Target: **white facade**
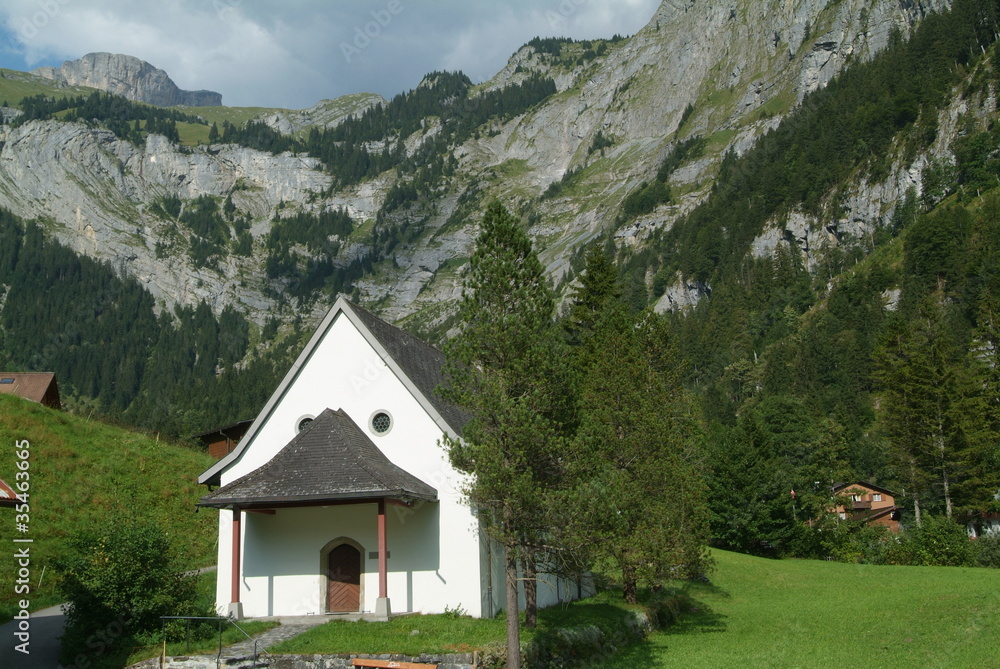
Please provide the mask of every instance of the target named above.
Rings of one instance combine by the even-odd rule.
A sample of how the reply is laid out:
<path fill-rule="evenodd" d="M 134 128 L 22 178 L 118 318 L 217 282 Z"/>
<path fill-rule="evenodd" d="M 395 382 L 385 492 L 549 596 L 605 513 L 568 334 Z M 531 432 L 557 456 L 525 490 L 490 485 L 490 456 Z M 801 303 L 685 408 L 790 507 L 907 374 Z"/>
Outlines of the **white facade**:
<path fill-rule="evenodd" d="M 387 592 L 393 612 L 439 613 L 460 608 L 473 617 L 491 616 L 503 608 L 503 562 L 500 550 L 489 550 L 475 517 L 460 495 L 464 475 L 453 468 L 440 441 L 446 431 L 455 437 L 454 427 L 446 424 L 427 397 L 409 380 L 349 304 L 339 300 L 236 450 L 200 477 L 203 482 L 231 483 L 266 464 L 294 438 L 303 419 L 315 417 L 327 408 L 344 410 L 391 462 L 437 490 L 438 502 L 416 502 L 411 508 L 390 504 L 386 506 Z M 245 617 L 325 614 L 325 554 L 337 543 L 349 543 L 362 552 L 361 610 L 373 613 L 378 596 L 377 503 L 368 503 L 274 509 L 274 514 L 242 513 L 240 599 Z M 232 511 L 221 509 L 219 523 L 217 609 L 224 614 L 231 600 Z M 539 584 L 539 605 L 577 597 L 577 584 L 546 579 Z M 372 429 L 371 418 L 382 411 L 392 417 L 391 429 L 381 435 Z"/>
<path fill-rule="evenodd" d="M 1000 517 L 989 517 L 991 518 L 982 519 L 974 523 L 973 522 L 967 523 L 967 532 L 970 537 L 974 539 L 983 536 L 1000 536 Z"/>

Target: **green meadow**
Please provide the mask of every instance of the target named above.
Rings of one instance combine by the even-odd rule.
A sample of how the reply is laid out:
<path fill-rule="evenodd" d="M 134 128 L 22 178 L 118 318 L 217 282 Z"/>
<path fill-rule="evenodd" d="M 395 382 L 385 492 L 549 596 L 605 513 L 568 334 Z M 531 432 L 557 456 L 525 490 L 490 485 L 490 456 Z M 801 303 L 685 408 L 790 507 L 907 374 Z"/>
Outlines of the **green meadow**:
<path fill-rule="evenodd" d="M 14 538 L 31 538 L 31 573 L 30 609 L 34 610 L 62 602 L 57 590 L 57 575 L 51 570 L 54 559 L 66 550 L 70 538 L 80 531 L 106 522 L 111 513 L 155 519 L 168 533 L 186 568 L 206 567 L 216 562 L 217 513 L 195 513 L 195 504 L 206 488 L 197 484 L 197 476 L 214 461 L 202 450 L 52 409 L 15 397 L 0 394 L 0 478 L 14 485 L 17 468 L 16 444 L 28 440 L 29 507 L 27 532 L 17 532 L 14 509 L 0 509 L 0 542 L 11 547 Z M 0 621 L 10 619 L 19 598 L 12 587 L 0 589 Z M 10 556 L 0 559 L 0 584 L 14 584 L 17 562 Z"/>
<path fill-rule="evenodd" d="M 717 550 L 712 552 L 717 564 L 709 583 L 685 583 L 679 586 L 687 603 L 679 622 L 608 658 L 593 662 L 591 668 L 630 669 L 637 667 L 719 668 L 723 667 L 822 668 L 841 665 L 871 665 L 897 668 L 952 667 L 1000 667 L 1000 648 L 995 633 L 1000 627 L 1000 570 L 977 568 L 877 566 L 806 560 L 770 560 Z M 501 647 L 503 643 L 503 620 L 479 620 L 450 616 L 407 616 L 386 623 L 330 622 L 271 649 L 275 653 L 444 653 Z M 559 627 L 620 625 L 628 609 L 614 593 L 604 593 L 593 599 L 541 611 L 538 631 L 523 630 L 523 641 Z"/>
<path fill-rule="evenodd" d="M 696 610 L 688 612 L 677 624 L 595 666 L 617 669 L 640 667 L 736 667 L 811 668 L 849 666 L 983 668 L 1000 666 L 1000 643 L 996 640 L 1000 622 L 1000 570 L 980 568 L 881 566 L 802 560 L 770 560 L 721 551 L 712 551 L 718 566 L 709 584 L 690 584 L 685 588 Z"/>

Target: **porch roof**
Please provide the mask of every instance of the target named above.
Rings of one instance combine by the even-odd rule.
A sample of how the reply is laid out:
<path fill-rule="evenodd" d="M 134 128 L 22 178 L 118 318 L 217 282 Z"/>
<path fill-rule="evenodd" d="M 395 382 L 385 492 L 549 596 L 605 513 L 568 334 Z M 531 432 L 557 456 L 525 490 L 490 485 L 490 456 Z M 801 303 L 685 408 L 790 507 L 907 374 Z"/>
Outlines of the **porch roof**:
<path fill-rule="evenodd" d="M 326 409 L 265 465 L 201 498 L 197 506 L 221 508 L 233 507 L 256 508 L 351 502 L 387 498 L 437 500 L 437 490 L 392 463 L 344 411 Z"/>

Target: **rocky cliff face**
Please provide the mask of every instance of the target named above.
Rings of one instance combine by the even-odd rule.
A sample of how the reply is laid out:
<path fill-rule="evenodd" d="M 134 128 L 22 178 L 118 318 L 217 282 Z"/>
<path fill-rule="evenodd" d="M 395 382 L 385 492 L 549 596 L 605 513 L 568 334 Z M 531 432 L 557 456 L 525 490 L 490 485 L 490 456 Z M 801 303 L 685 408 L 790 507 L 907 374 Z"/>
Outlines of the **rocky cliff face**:
<path fill-rule="evenodd" d="M 70 85 L 86 86 L 123 96 L 131 100 L 165 107 L 177 105 L 200 106 L 219 106 L 223 103 L 221 94 L 211 91 L 188 91 L 178 88 L 166 72 L 132 56 L 103 53 L 89 53 L 76 61 L 65 61 L 61 68 L 43 67 L 32 71 L 37 75 Z"/>
<path fill-rule="evenodd" d="M 186 239 L 178 238 L 176 221 L 162 218 L 151 205 L 168 195 L 188 200 L 201 195 L 226 196 L 233 193 L 233 201 L 256 221 L 270 221 L 283 202 L 305 202 L 330 185 L 314 159 L 288 155 L 274 156 L 231 145 L 185 151 L 159 136 L 150 136 L 142 148 L 116 138 L 111 132 L 74 123 L 32 122 L 2 134 L 3 150 L 0 154 L 0 203 L 22 218 L 42 220 L 59 240 L 79 252 L 111 262 L 117 271 L 136 277 L 164 304 L 195 304 L 203 299 L 218 309 L 231 303 L 259 320 L 275 306 L 262 287 L 260 261 L 252 257 L 229 256 L 218 268 L 198 268 L 186 257 Z M 373 214 L 370 202 L 340 198 L 337 202 L 359 218 Z M 253 231 L 258 236 L 266 231 L 267 223 L 259 223 Z"/>
<path fill-rule="evenodd" d="M 807 93 L 826 84 L 852 59 L 866 59 L 886 46 L 894 29 L 905 35 L 928 13 L 948 7 L 947 0 L 901 3 L 878 0 L 763 0 L 733 6 L 677 0 L 664 0 L 649 24 L 632 38 L 612 46 L 603 57 L 567 68 L 525 46 L 486 87 L 497 88 L 536 70 L 554 77 L 561 92 L 538 109 L 459 148 L 465 174 L 476 174 L 484 191 L 517 204 L 529 202 L 542 221 L 533 231 L 548 269 L 557 283 L 565 275 L 572 250 L 612 227 L 623 197 L 654 175 L 658 165 L 678 141 L 698 134 L 709 140 L 704 157 L 673 174 L 670 185 L 680 198 L 614 233 L 619 245 L 640 247 L 649 231 L 670 226 L 707 196 L 720 160 L 730 148 L 741 154 L 799 103 Z M 401 316 L 444 299 L 454 291 L 454 277 L 446 275 L 426 283 L 417 304 L 388 300 L 388 313 Z M 690 304 L 708 288 L 677 285 L 660 306 Z M 560 197 L 535 201 L 546 188 L 573 170 L 580 171 Z M 589 150 L 599 131 L 614 144 L 598 153 Z"/>
<path fill-rule="evenodd" d="M 422 230 L 356 285 L 363 300 L 376 302 L 389 319 L 409 318 L 416 328 L 442 323 L 460 290 L 462 268 L 476 235 L 476 208 L 462 205 L 498 196 L 516 211 L 532 212 L 534 240 L 554 281 L 565 279 L 573 252 L 599 234 L 611 232 L 619 245 L 641 247 L 649 231 L 668 227 L 708 196 L 721 157 L 730 149 L 743 153 L 813 89 L 824 85 L 852 59 L 866 58 L 886 46 L 894 28 L 906 34 L 926 13 L 947 7 L 947 0 L 762 0 L 732 5 L 665 0 L 647 26 L 630 39 L 607 44 L 601 55 L 585 58 L 582 44 L 568 45 L 568 57 L 554 57 L 525 46 L 482 90 L 503 87 L 538 72 L 554 78 L 559 92 L 528 113 L 504 123 L 491 122 L 463 145 L 448 147 L 460 167 L 432 193 L 390 215 L 392 224 Z M 290 155 L 275 156 L 232 146 L 181 148 L 153 136 L 142 149 L 81 125 L 45 122 L 4 131 L 0 165 L 0 204 L 25 217 L 44 216 L 53 234 L 80 251 L 113 261 L 122 271 L 139 276 L 166 305 L 207 300 L 218 308 L 233 302 L 260 323 L 274 308 L 273 290 L 263 281 L 260 242 L 277 215 L 345 206 L 356 222 L 359 233 L 342 245 L 341 264 L 366 253 L 371 227 L 390 187 L 402 178 L 394 169 L 360 185 L 336 191 L 314 160 Z M 227 258 L 218 269 L 195 269 L 182 251 L 163 258 L 155 249 L 173 234 L 168 223 L 153 213 L 151 204 L 166 194 L 188 199 L 204 194 L 232 199 L 238 210 L 252 218 L 255 256 Z M 658 165 L 678 141 L 697 134 L 708 140 L 704 156 L 677 169 L 670 180 L 676 200 L 620 229 L 614 224 L 623 198 L 655 174 Z M 860 187 L 845 229 L 863 231 L 884 222 L 884 202 L 920 180 L 903 167 L 890 184 Z M 312 125 L 331 125 L 378 102 L 375 96 L 353 96 L 299 112 L 274 115 L 263 120 L 284 132 L 300 132 Z M 776 222 L 755 246 L 756 253 L 769 253 L 781 239 L 800 238 L 805 246 L 835 242 L 842 237 L 806 219 Z M 134 61 L 103 54 L 104 66 L 75 66 L 99 75 L 107 87 L 112 80 L 145 81 Z M 708 293 L 710 286 L 685 284 L 679 280 L 662 298 L 660 308 L 682 308 Z M 427 119 L 422 130 L 402 139 L 410 154 L 440 129 L 437 119 Z M 542 198 L 545 189 L 572 173 L 560 195 Z M 591 151 L 599 132 L 611 145 Z M 861 202 L 874 188 L 879 205 Z M 399 138 L 387 137 L 382 144 L 393 147 Z"/>

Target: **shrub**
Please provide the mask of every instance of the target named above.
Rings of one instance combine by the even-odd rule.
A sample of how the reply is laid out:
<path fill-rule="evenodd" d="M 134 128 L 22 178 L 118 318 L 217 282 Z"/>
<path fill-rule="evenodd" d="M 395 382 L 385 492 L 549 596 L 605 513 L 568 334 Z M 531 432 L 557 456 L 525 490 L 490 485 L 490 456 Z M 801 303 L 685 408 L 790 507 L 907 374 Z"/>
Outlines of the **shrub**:
<path fill-rule="evenodd" d="M 907 534 L 907 538 L 911 564 L 920 565 L 959 566 L 972 566 L 975 562 L 976 550 L 969 538 L 964 527 L 946 517 L 936 516 L 924 516 L 921 525 L 913 528 Z"/>
<path fill-rule="evenodd" d="M 71 539 L 68 553 L 56 564 L 61 578 L 60 588 L 67 601 L 65 633 L 62 638 L 62 662 L 68 665 L 82 652 L 97 655 L 113 654 L 129 644 L 158 641 L 161 626 L 160 615 L 196 615 L 196 591 L 194 578 L 180 574 L 178 561 L 165 533 L 154 522 L 113 516 L 100 528 L 82 532 Z"/>
<path fill-rule="evenodd" d="M 978 564 L 983 567 L 1000 568 L 1000 534 L 992 534 L 981 536 L 975 540 L 974 544 L 976 551 Z"/>

